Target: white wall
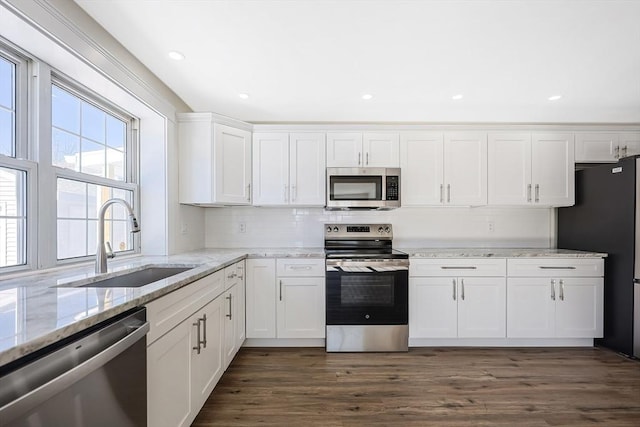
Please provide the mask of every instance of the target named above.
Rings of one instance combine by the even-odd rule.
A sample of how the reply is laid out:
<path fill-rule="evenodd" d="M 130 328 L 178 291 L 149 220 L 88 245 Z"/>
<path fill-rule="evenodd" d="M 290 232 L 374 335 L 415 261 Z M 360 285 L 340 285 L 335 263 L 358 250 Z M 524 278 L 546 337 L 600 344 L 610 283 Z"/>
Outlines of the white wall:
<path fill-rule="evenodd" d="M 321 208 L 292 209 L 288 208 L 227 207 L 206 209 L 206 247 L 323 247 L 323 224 L 330 222 L 345 223 L 372 223 L 387 222 L 394 225 L 394 247 L 525 247 L 546 248 L 553 247 L 555 240 L 555 210 L 546 208 L 402 208 L 387 212 L 367 211 L 325 211 Z M 493 223 L 494 231 L 489 232 L 489 222 Z M 241 223 L 245 225 L 245 233 L 240 232 Z"/>

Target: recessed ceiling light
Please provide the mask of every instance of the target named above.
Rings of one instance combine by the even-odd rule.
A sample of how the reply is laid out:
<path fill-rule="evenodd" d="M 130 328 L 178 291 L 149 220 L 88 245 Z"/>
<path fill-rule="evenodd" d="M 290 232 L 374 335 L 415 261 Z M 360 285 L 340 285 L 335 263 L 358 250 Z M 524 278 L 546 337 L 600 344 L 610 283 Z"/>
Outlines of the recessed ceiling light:
<path fill-rule="evenodd" d="M 452 100 L 461 100 L 463 97 L 463 95 L 461 94 L 457 94 L 452 96 Z"/>
<path fill-rule="evenodd" d="M 363 100 L 371 100 L 373 97 L 373 95 L 369 94 L 363 94 L 362 97 Z"/>
<path fill-rule="evenodd" d="M 184 54 L 181 53 L 177 51 L 170 51 L 168 54 L 169 58 L 178 61 L 184 60 L 185 58 Z"/>
<path fill-rule="evenodd" d="M 560 99 L 563 97 L 560 95 L 553 95 L 548 98 L 549 101 L 555 101 Z"/>
<path fill-rule="evenodd" d="M 249 98 L 249 94 L 245 93 L 239 93 L 238 95 L 240 98 L 245 100 Z"/>

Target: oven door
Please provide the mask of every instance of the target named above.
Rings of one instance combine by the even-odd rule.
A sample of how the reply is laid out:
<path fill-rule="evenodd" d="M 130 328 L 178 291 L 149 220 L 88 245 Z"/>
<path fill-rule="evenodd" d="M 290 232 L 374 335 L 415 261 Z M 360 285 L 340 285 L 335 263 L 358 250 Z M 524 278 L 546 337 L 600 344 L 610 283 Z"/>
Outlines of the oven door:
<path fill-rule="evenodd" d="M 408 264 L 406 260 L 400 261 L 390 261 L 370 263 L 331 260 L 327 262 L 326 281 L 326 325 L 408 325 Z"/>

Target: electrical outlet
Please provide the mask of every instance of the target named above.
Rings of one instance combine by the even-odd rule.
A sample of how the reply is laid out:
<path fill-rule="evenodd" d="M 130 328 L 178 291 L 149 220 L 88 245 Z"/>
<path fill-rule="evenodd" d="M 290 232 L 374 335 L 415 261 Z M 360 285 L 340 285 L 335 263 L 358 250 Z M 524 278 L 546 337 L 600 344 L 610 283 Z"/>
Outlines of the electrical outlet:
<path fill-rule="evenodd" d="M 492 220 L 491 220 L 487 222 L 487 230 L 489 233 L 493 233 L 495 230 L 495 222 Z"/>
<path fill-rule="evenodd" d="M 242 222 L 240 222 L 239 225 L 239 232 L 242 233 L 246 233 L 246 223 Z"/>

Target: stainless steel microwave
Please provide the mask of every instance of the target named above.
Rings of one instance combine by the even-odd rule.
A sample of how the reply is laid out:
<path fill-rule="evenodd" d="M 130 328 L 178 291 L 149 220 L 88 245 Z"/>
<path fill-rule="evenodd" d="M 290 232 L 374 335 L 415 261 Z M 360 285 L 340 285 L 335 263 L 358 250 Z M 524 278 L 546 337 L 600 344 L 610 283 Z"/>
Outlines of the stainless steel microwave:
<path fill-rule="evenodd" d="M 375 209 L 386 210 L 400 207 L 400 168 L 327 168 L 327 184 L 326 209 Z"/>

